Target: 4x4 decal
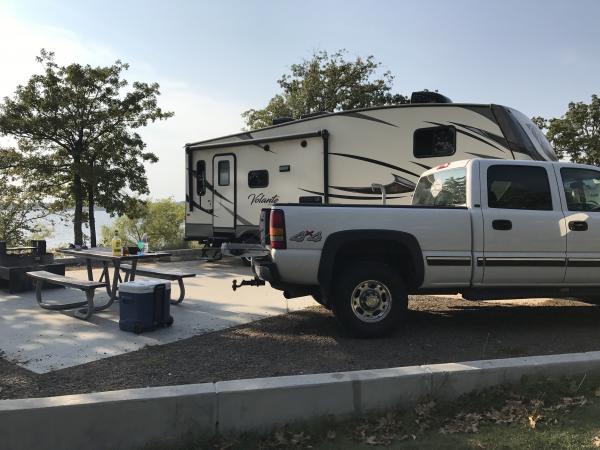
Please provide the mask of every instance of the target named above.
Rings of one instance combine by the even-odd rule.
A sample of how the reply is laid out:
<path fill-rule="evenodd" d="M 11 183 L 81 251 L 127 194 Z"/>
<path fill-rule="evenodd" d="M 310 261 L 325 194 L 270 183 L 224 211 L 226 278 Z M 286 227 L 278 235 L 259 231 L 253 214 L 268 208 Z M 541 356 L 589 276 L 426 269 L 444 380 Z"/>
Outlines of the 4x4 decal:
<path fill-rule="evenodd" d="M 317 242 L 321 241 L 322 237 L 322 232 L 320 231 L 316 232 L 312 230 L 306 230 L 297 233 L 288 239 L 292 241 L 299 242 L 308 241 Z"/>

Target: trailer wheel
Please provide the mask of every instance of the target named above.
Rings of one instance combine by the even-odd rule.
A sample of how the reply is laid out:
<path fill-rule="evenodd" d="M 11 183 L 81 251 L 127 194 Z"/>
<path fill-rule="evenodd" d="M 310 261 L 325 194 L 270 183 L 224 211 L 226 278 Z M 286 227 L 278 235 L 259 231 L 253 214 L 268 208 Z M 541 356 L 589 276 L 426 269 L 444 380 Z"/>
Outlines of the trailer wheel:
<path fill-rule="evenodd" d="M 378 262 L 363 262 L 359 261 L 348 267 L 337 280 L 337 284 L 334 295 L 333 310 L 334 314 L 343 326 L 352 334 L 359 337 L 380 337 L 392 331 L 406 315 L 408 300 L 406 289 L 402 280 L 388 265 Z"/>

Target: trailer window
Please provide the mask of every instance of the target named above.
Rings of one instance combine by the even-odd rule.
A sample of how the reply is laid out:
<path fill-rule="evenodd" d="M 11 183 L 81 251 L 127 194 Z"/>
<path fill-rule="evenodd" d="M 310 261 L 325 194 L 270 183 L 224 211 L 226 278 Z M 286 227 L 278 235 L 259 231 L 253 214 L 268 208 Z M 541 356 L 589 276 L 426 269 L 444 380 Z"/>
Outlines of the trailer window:
<path fill-rule="evenodd" d="M 415 130 L 413 137 L 413 153 L 415 157 L 422 158 L 443 157 L 453 155 L 456 151 L 456 129 L 452 126 L 439 126 L 433 127 L 423 128 Z"/>
<path fill-rule="evenodd" d="M 488 168 L 487 177 L 488 208 L 534 210 L 552 210 L 552 200 L 548 176 L 545 168 L 532 166 L 494 165 Z"/>
<path fill-rule="evenodd" d="M 466 171 L 464 167 L 459 168 L 443 170 L 420 178 L 415 190 L 412 204 L 416 206 L 430 206 L 461 207 L 466 206 Z"/>
<path fill-rule="evenodd" d="M 204 196 L 206 193 L 206 165 L 204 160 L 199 160 L 201 161 L 197 161 L 196 168 L 196 191 L 199 196 Z"/>
<path fill-rule="evenodd" d="M 230 183 L 230 165 L 228 160 L 218 161 L 218 186 L 228 186 Z"/>
<path fill-rule="evenodd" d="M 249 188 L 264 188 L 268 186 L 269 182 L 269 174 L 267 170 L 253 170 L 248 173 L 248 184 Z"/>

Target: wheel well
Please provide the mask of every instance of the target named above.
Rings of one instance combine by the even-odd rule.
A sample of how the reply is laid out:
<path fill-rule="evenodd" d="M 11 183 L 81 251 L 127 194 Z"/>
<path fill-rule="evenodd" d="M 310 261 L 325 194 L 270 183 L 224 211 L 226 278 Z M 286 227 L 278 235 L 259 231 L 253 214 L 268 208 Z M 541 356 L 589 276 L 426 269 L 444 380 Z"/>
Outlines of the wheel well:
<path fill-rule="evenodd" d="M 335 257 L 333 273 L 334 279 L 342 272 L 344 267 L 351 262 L 362 261 L 371 261 L 384 263 L 399 271 L 400 274 L 407 286 L 414 286 L 416 283 L 416 269 L 413 254 L 407 246 L 397 240 L 387 239 L 364 239 L 349 242 L 340 247 Z"/>

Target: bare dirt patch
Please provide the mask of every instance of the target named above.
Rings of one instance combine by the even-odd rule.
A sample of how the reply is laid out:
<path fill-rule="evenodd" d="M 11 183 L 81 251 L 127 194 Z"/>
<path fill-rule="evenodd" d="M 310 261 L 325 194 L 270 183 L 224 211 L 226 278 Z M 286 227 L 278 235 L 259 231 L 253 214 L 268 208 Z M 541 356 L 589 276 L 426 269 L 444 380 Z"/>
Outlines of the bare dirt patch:
<path fill-rule="evenodd" d="M 247 378 L 380 368 L 435 363 L 600 350 L 600 308 L 570 300 L 551 300 L 535 306 L 525 306 L 465 301 L 461 299 L 419 296 L 411 298 L 409 315 L 405 324 L 388 338 L 365 340 L 349 338 L 326 309 L 318 307 L 262 320 L 241 326 L 198 336 L 165 345 L 149 347 L 130 353 L 41 375 L 34 374 L 0 358 L 0 398 L 38 397 L 140 387 L 195 383 Z"/>

